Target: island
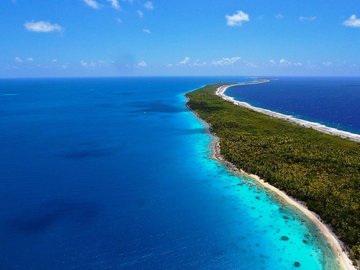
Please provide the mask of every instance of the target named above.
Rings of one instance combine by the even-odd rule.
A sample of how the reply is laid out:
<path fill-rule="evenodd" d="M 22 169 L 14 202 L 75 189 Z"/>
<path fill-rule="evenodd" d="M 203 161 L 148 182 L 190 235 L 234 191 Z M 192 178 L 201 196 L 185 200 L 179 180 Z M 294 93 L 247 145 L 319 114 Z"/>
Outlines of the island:
<path fill-rule="evenodd" d="M 186 94 L 188 100 L 187 105 L 198 117 L 207 123 L 211 132 L 214 136 L 214 157 L 219 160 L 238 173 L 250 176 L 285 201 L 298 209 L 314 222 L 328 240 L 331 246 L 338 256 L 339 261 L 343 269 L 354 269 L 354 264 L 359 268 L 360 245 L 360 144 L 357 135 L 321 126 L 308 125 L 313 123 L 289 117 L 270 111 L 257 108 L 245 103 L 237 101 L 224 94 L 227 88 L 236 84 L 230 83 L 220 83 L 206 86 Z M 267 83 L 267 79 L 242 84 Z"/>

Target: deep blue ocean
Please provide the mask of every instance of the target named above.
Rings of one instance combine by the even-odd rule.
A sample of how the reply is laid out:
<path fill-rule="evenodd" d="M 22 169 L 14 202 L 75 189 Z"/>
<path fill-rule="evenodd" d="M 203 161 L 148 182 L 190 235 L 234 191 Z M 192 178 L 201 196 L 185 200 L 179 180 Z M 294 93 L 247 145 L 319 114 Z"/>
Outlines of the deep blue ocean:
<path fill-rule="evenodd" d="M 184 93 L 205 84 L 223 81 L 244 81 L 248 78 L 132 78 L 110 79 L 38 79 L 0 80 L 0 269 L 251 269 L 295 269 L 294 262 L 300 262 L 300 269 L 336 269 L 335 257 L 326 242 L 307 219 L 249 180 L 232 175 L 221 165 L 210 157 L 211 138 L 204 125 L 185 106 Z M 360 95 L 347 90 L 351 97 L 341 99 L 346 101 L 345 109 L 358 110 L 354 97 Z M 315 91 L 313 87 L 318 87 L 318 81 L 301 80 L 313 90 L 300 87 L 301 91 Z M 329 109 L 326 115 L 342 114 L 331 105 L 326 105 Z M 276 91 L 272 84 L 267 84 L 266 92 Z M 358 84 L 359 80 L 344 82 L 349 85 Z M 332 84 L 321 81 L 323 86 Z"/>
<path fill-rule="evenodd" d="M 269 83 L 244 86 L 238 86 L 232 87 L 227 90 L 226 94 L 233 97 L 238 100 L 244 101 L 252 105 L 293 116 L 310 121 L 319 123 L 339 129 L 360 134 L 360 77 L 348 78 L 297 78 L 281 77 L 272 79 Z"/>

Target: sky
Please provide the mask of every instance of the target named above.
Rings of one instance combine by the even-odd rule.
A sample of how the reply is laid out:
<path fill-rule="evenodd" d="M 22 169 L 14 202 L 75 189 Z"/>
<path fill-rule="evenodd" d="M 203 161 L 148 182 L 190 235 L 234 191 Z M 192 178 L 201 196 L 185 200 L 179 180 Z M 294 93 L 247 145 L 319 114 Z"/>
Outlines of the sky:
<path fill-rule="evenodd" d="M 113 76 L 221 76 L 226 75 L 265 76 L 360 76 L 360 0 L 185 0 L 181 1 L 169 0 L 31 0 L 0 0 L 0 78 L 35 77 L 90 77 Z"/>

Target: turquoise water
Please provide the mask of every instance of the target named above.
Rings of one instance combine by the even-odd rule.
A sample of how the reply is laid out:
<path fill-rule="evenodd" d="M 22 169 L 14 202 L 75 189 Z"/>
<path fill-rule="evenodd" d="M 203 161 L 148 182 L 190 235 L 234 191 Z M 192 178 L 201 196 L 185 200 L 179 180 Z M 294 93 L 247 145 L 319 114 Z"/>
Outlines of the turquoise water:
<path fill-rule="evenodd" d="M 0 81 L 0 185 L 0 269 L 295 269 L 294 262 L 300 262 L 300 269 L 336 269 L 334 255 L 314 227 L 295 211 L 287 207 L 248 179 L 240 179 L 210 157 L 211 138 L 203 124 L 185 106 L 184 93 L 205 84 L 221 81 L 241 81 L 247 78 L 136 78 L 130 79 L 89 79 L 9 80 Z"/>

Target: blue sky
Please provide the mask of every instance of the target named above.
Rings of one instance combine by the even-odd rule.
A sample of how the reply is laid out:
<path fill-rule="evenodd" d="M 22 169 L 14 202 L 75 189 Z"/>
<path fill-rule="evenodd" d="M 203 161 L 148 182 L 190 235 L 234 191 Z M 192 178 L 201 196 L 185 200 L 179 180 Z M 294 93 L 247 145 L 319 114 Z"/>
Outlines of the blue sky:
<path fill-rule="evenodd" d="M 337 75 L 360 76 L 360 0 L 270 0 L 198 0 L 194 1 L 156 0 L 152 1 L 142 0 L 0 0 L 0 77 L 29 77 L 108 76 L 235 75 Z"/>

